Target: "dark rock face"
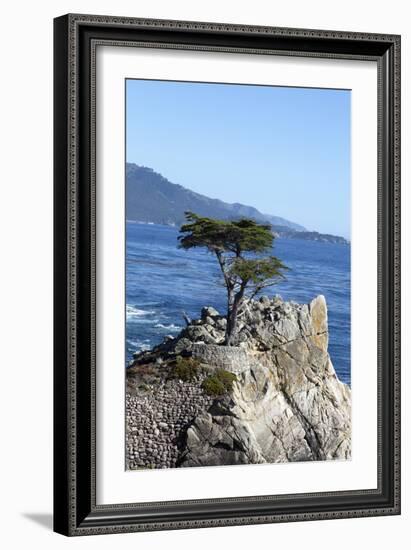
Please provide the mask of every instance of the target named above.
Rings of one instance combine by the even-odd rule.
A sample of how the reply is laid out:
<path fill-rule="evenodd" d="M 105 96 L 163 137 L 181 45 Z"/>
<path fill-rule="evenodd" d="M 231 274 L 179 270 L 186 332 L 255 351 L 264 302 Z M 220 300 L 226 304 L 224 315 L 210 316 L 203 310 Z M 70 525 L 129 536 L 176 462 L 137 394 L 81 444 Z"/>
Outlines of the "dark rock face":
<path fill-rule="evenodd" d="M 327 309 L 324 297 L 319 296 L 307 305 L 285 302 L 278 298 L 247 302 L 241 312 L 239 328 L 234 347 L 223 346 L 225 319 L 211 308 L 203 308 L 201 319 L 190 323 L 176 339 L 169 339 L 149 352 L 136 353 L 134 364 L 127 373 L 134 409 L 127 406 L 128 421 L 127 438 L 131 468 L 147 463 L 133 459 L 142 454 L 141 448 L 146 447 L 144 440 L 131 435 L 131 429 L 148 411 L 153 410 L 153 419 L 157 408 L 173 401 L 174 411 L 183 411 L 187 397 L 180 403 L 173 395 L 173 381 L 166 383 L 164 378 L 169 360 L 177 355 L 188 357 L 201 367 L 195 380 L 180 386 L 181 395 L 191 386 L 189 414 L 182 414 L 183 421 L 175 421 L 173 459 L 165 461 L 165 467 L 182 466 L 196 466 L 316 460 L 347 459 L 351 457 L 351 389 L 338 380 L 327 351 L 328 343 Z M 212 399 L 204 393 L 201 383 L 208 374 L 213 373 L 217 368 L 236 374 L 236 381 L 228 395 Z M 152 396 L 142 404 L 142 397 L 130 381 L 148 365 L 153 369 Z M 158 401 L 154 396 L 161 386 L 162 397 Z M 147 430 L 152 430 L 149 420 Z"/>

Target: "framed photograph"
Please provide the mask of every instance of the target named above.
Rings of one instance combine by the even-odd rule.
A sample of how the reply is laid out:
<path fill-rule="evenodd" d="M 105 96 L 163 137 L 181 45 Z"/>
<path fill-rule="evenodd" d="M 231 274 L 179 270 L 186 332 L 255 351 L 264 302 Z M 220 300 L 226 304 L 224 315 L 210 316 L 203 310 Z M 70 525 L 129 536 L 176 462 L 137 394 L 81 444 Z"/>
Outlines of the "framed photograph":
<path fill-rule="evenodd" d="M 67 14 L 54 20 L 55 86 L 54 92 L 55 272 L 54 530 L 68 536 L 400 514 L 400 36 Z"/>

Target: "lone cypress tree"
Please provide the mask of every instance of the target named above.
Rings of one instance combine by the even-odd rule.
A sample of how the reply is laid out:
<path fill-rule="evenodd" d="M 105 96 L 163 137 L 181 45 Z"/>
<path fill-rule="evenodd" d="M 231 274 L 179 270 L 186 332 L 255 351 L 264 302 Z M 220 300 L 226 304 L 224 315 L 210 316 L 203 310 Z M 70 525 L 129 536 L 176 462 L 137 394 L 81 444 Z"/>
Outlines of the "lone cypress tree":
<path fill-rule="evenodd" d="M 269 224 L 260 224 L 253 220 L 245 218 L 237 221 L 218 220 L 200 216 L 191 212 L 185 212 L 187 223 L 181 226 L 179 235 L 180 247 L 186 249 L 202 247 L 215 254 L 222 273 L 227 293 L 227 325 L 225 337 L 225 345 L 232 345 L 236 333 L 238 314 L 245 297 L 252 298 L 264 289 L 275 284 L 280 279 L 284 277 L 282 273 L 287 267 L 277 258 L 267 254 L 272 248 L 274 237 Z M 255 255 L 266 253 L 261 258 Z"/>

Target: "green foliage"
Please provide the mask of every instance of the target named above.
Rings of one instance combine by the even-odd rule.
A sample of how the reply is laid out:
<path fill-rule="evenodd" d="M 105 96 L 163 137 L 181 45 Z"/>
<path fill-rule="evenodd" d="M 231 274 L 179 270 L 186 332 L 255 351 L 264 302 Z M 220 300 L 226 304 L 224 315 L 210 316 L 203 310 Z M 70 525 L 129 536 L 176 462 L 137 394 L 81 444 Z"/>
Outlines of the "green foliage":
<path fill-rule="evenodd" d="M 228 251 L 238 254 L 248 251 L 258 252 L 262 252 L 271 248 L 274 238 L 269 224 L 260 224 L 251 219 L 242 219 L 238 221 L 234 221 L 218 220 L 205 217 L 201 217 L 194 213 L 190 212 L 185 212 L 188 223 L 181 226 L 179 239 L 181 247 L 187 249 L 195 247 L 205 247 L 212 251 Z"/>
<path fill-rule="evenodd" d="M 231 391 L 234 382 L 238 380 L 235 374 L 230 372 L 223 369 L 217 369 L 214 375 L 216 378 L 222 382 L 227 391 Z"/>
<path fill-rule="evenodd" d="M 269 257 L 257 259 L 249 259 L 239 258 L 234 260 L 230 268 L 230 274 L 238 277 L 242 282 L 247 283 L 251 282 L 255 285 L 263 284 L 269 280 L 273 283 L 273 279 L 283 278 L 281 271 L 288 268 L 277 258 L 273 256 L 269 256 Z"/>
<path fill-rule="evenodd" d="M 226 391 L 224 384 L 216 378 L 210 376 L 205 379 L 202 384 L 202 387 L 206 394 L 210 396 L 220 396 L 225 395 Z"/>
<path fill-rule="evenodd" d="M 215 254 L 221 270 L 227 292 L 227 324 L 225 338 L 225 345 L 232 345 L 236 331 L 238 313 L 245 298 L 253 298 L 265 288 L 271 286 L 283 277 L 283 271 L 289 269 L 277 258 L 268 254 L 272 249 L 274 237 L 270 224 L 258 223 L 254 220 L 245 218 L 236 221 L 220 220 L 200 216 L 191 212 L 186 212 L 187 223 L 180 228 L 179 243 L 180 248 L 188 249 L 202 247 Z M 264 255 L 256 258 L 256 254 Z"/>
<path fill-rule="evenodd" d="M 207 377 L 202 383 L 202 387 L 206 394 L 212 396 L 221 396 L 228 393 L 232 390 L 233 384 L 237 379 L 234 374 L 223 369 L 217 369 L 213 375 Z"/>
<path fill-rule="evenodd" d="M 183 381 L 187 382 L 193 380 L 198 374 L 199 366 L 200 364 L 197 360 L 190 357 L 189 358 L 185 358 L 181 356 L 177 356 L 175 365 L 173 369 L 173 376 Z"/>

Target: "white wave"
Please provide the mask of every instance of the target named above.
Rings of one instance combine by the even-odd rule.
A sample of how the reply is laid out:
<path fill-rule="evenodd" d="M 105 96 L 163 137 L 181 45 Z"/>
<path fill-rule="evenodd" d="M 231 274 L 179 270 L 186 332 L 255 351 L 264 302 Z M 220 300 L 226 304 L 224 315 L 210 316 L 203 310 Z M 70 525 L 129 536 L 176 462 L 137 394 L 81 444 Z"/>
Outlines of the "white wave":
<path fill-rule="evenodd" d="M 128 348 L 128 350 L 132 352 L 149 350 L 150 348 L 149 339 L 148 341 L 147 339 L 142 341 L 138 340 L 127 340 Z"/>
<path fill-rule="evenodd" d="M 172 330 L 176 331 L 181 330 L 182 327 L 174 324 L 165 325 L 161 323 L 159 323 L 155 325 L 155 328 L 160 328 L 168 330 Z"/>
<path fill-rule="evenodd" d="M 156 311 L 139 309 L 135 307 L 128 304 L 126 306 L 126 317 L 128 318 L 139 317 L 149 315 L 151 315 L 155 313 L 155 312 Z"/>

